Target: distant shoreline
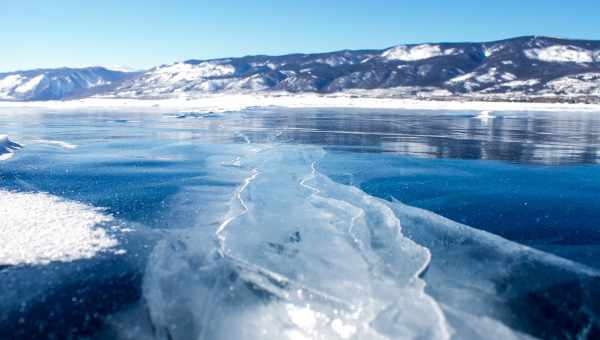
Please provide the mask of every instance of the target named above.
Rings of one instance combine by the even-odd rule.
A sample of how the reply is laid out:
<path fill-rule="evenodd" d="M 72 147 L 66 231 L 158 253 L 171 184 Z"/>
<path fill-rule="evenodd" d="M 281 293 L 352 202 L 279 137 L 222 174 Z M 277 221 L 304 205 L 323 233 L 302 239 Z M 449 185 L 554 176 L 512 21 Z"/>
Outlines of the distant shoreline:
<path fill-rule="evenodd" d="M 217 94 L 198 97 L 189 97 L 154 99 L 145 99 L 102 97 L 95 97 L 58 101 L 0 101 L 0 113 L 15 113 L 11 110 L 18 109 L 22 112 L 41 112 L 64 111 L 71 112 L 81 110 L 101 112 L 137 111 L 151 113 L 191 111 L 217 112 L 238 111 L 255 107 L 308 108 L 338 108 L 383 109 L 432 110 L 459 111 L 505 111 L 542 112 L 546 111 L 555 112 L 600 112 L 600 103 L 576 103 L 553 101 L 548 98 L 549 102 L 539 101 L 503 101 L 498 98 L 438 97 L 409 99 L 378 96 L 357 95 L 352 93 L 339 93 L 326 95 L 307 93 L 303 94 L 277 93 L 272 92 L 256 94 Z"/>

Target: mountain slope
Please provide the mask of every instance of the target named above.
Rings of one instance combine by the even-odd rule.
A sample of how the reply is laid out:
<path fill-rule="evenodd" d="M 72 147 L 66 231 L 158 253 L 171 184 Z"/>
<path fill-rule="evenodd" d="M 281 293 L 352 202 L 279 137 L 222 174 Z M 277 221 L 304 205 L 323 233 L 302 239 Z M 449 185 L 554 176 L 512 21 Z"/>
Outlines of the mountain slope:
<path fill-rule="evenodd" d="M 112 89 L 122 81 L 133 74 L 131 73 L 110 70 L 100 67 L 78 68 L 77 69 L 71 68 L 49 69 L 41 69 L 26 71 L 21 71 L 6 73 L 0 73 L 0 100 L 39 100 L 64 99 L 87 95 Z"/>
<path fill-rule="evenodd" d="M 115 90 L 114 95 L 129 97 L 165 97 L 222 92 L 276 91 L 328 93 L 360 89 L 388 89 L 390 94 L 406 96 L 422 95 L 437 96 L 487 96 L 500 95 L 517 97 L 538 96 L 597 96 L 600 88 L 600 42 L 539 37 L 522 37 L 485 43 L 455 43 L 402 45 L 382 50 L 344 51 L 315 54 L 298 54 L 279 56 L 251 56 L 240 58 L 205 60 L 192 60 L 158 67 L 125 82 Z"/>

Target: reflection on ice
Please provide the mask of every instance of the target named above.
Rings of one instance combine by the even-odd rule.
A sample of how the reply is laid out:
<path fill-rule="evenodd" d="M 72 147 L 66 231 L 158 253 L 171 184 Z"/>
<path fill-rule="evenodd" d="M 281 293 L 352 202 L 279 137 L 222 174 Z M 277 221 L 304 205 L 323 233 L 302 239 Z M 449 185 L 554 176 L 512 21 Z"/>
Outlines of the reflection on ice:
<path fill-rule="evenodd" d="M 331 146 L 353 147 L 358 151 L 391 152 L 422 157 L 503 160 L 527 163 L 552 164 L 579 163 L 600 163 L 598 156 L 600 148 L 600 120 L 597 115 L 578 113 L 567 114 L 559 113 L 508 113 L 484 111 L 480 113 L 467 112 L 461 113 L 371 110 L 328 110 L 324 109 L 272 110 L 262 110 L 245 112 L 248 122 L 244 126 L 249 135 L 253 134 L 253 141 L 260 141 L 260 134 L 275 130 L 282 131 L 281 139 L 301 143 Z"/>

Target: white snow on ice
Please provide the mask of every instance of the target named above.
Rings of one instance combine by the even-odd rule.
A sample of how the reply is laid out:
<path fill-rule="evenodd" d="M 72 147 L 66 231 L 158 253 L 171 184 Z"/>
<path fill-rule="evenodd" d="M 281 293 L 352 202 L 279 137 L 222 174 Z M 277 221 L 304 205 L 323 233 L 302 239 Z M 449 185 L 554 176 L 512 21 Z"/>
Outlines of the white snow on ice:
<path fill-rule="evenodd" d="M 105 230 L 97 225 L 113 221 L 113 217 L 96 208 L 81 203 L 70 201 L 45 193 L 23 193 L 0 190 L 0 265 L 30 265 L 45 264 L 55 261 L 71 261 L 79 259 L 91 258 L 100 252 L 116 246 L 118 242 L 107 234 Z"/>

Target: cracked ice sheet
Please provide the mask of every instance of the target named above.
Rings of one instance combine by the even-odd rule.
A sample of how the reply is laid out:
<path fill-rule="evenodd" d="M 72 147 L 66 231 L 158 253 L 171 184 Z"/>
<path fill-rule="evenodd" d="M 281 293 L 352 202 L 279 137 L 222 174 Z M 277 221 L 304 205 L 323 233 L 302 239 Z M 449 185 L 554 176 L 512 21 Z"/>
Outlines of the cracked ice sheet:
<path fill-rule="evenodd" d="M 270 145 L 255 147 L 219 165 L 244 173 L 246 179 L 233 194 L 223 223 L 214 226 L 212 235 L 206 227 L 182 230 L 157 246 L 150 260 L 144 281 L 144 296 L 148 304 L 152 328 L 157 330 L 158 338 L 185 339 L 270 339 L 366 339 L 480 339 L 484 338 L 527 339 L 548 334 L 594 332 L 598 322 L 595 317 L 598 273 L 584 267 L 448 220 L 434 214 L 372 197 L 356 188 L 337 184 L 318 172 L 316 165 L 325 152 L 317 147 Z M 581 307 L 582 314 L 559 308 L 567 300 Z M 565 297 L 564 288 L 573 293 Z M 554 312 L 550 318 L 545 307 Z"/>
<path fill-rule="evenodd" d="M 150 309 L 153 326 L 161 337 L 176 339 L 224 339 L 233 338 L 256 339 L 274 338 L 301 339 L 348 339 L 427 338 L 448 339 L 450 330 L 437 303 L 424 292 L 424 282 L 418 277 L 430 260 L 429 251 L 403 236 L 398 220 L 387 206 L 358 190 L 337 185 L 315 171 L 314 164 L 322 155 L 322 149 L 290 146 L 275 146 L 267 148 L 257 148 L 255 154 L 240 157 L 240 169 L 248 174 L 246 179 L 232 198 L 226 221 L 215 229 L 216 235 L 207 234 L 206 229 L 183 231 L 171 240 L 163 242 L 155 249 L 145 278 L 144 295 Z M 397 320 L 402 320 L 401 326 L 395 325 Z"/>

